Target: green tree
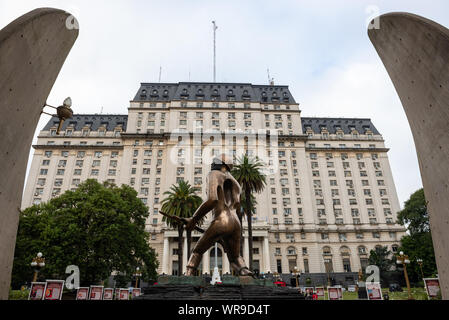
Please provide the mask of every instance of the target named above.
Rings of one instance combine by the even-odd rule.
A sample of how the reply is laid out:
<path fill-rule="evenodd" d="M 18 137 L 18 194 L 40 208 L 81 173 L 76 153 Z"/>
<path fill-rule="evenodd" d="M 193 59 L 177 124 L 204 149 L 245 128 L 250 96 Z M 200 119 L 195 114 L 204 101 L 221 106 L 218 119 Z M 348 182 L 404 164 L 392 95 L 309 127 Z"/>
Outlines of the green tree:
<path fill-rule="evenodd" d="M 80 270 L 80 280 L 82 285 L 88 285 L 97 284 L 106 279 L 115 271 L 125 275 L 130 279 L 137 266 L 141 268 L 144 280 L 154 279 L 156 275 L 157 264 L 156 253 L 148 244 L 149 237 L 145 229 L 145 222 L 148 215 L 148 209 L 137 197 L 137 192 L 129 186 L 123 185 L 119 187 L 107 183 L 101 184 L 94 180 L 87 180 L 74 191 L 67 191 L 60 196 L 42 204 L 30 207 L 21 212 L 17 237 L 13 270 L 13 285 L 18 286 L 31 280 L 33 271 L 30 266 L 31 259 L 40 251 L 46 259 L 46 265 L 40 272 L 41 279 L 55 278 L 62 279 L 66 278 L 65 270 L 68 265 L 77 265 Z"/>
<path fill-rule="evenodd" d="M 253 249 L 252 226 L 252 210 L 249 209 L 256 207 L 251 202 L 251 195 L 255 192 L 259 193 L 262 192 L 266 184 L 266 176 L 261 172 L 264 165 L 258 158 L 250 158 L 246 155 L 244 155 L 238 159 L 238 163 L 233 167 L 232 174 L 242 187 L 242 191 L 244 194 L 245 203 L 244 208 L 247 219 L 248 225 L 249 265 L 249 269 L 253 271 Z"/>
<path fill-rule="evenodd" d="M 389 251 L 387 246 L 383 247 L 379 246 L 372 250 L 370 251 L 369 262 L 370 265 L 376 265 L 381 273 L 381 274 L 390 271 L 395 262 L 393 258 L 392 260 L 390 257 L 392 253 L 393 252 Z"/>
<path fill-rule="evenodd" d="M 192 187 L 188 182 L 182 180 L 176 185 L 172 185 L 169 191 L 164 192 L 165 197 L 162 201 L 162 210 L 164 213 L 182 218 L 191 218 L 197 209 L 202 204 L 202 199 L 196 195 L 196 189 Z M 164 216 L 163 219 L 169 226 L 177 229 L 178 233 L 178 275 L 182 275 L 183 247 L 183 236 L 184 224 Z M 191 232 L 187 232 L 187 249 L 188 255 L 190 254 L 191 240 Z M 204 219 L 201 219 L 197 225 L 201 225 Z"/>
<path fill-rule="evenodd" d="M 409 256 L 410 264 L 407 269 L 411 282 L 420 282 L 422 277 L 420 267 L 416 260 L 423 259 L 423 273 L 425 277 L 433 276 L 438 273 L 437 269 L 430 227 L 429 217 L 427 209 L 427 204 L 423 189 L 420 189 L 411 195 L 409 200 L 404 203 L 404 209 L 398 213 L 398 223 L 407 227 L 409 234 L 404 236 L 401 240 L 400 250 Z"/>

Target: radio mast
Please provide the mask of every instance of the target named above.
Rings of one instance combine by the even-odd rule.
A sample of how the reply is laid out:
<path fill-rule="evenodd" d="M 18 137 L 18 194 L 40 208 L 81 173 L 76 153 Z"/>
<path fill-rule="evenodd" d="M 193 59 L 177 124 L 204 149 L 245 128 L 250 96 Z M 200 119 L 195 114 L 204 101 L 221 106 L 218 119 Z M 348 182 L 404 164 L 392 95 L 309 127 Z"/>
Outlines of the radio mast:
<path fill-rule="evenodd" d="M 215 21 L 212 21 L 213 27 L 214 36 L 213 39 L 213 82 L 216 82 L 216 31 L 218 28 Z"/>

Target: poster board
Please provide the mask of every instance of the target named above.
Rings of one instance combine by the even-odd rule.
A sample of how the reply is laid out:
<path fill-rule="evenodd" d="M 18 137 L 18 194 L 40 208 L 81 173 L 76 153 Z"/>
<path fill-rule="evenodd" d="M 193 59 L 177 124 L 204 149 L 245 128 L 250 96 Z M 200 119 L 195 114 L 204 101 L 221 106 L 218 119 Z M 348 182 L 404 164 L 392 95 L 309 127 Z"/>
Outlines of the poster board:
<path fill-rule="evenodd" d="M 304 291 L 302 292 L 307 293 L 309 291 L 312 295 L 315 291 L 315 288 L 313 287 L 304 287 Z"/>
<path fill-rule="evenodd" d="M 32 281 L 29 295 L 28 300 L 42 300 L 44 295 L 46 283 L 44 282 L 33 282 Z"/>
<path fill-rule="evenodd" d="M 439 279 L 437 278 L 423 278 L 428 298 L 434 298 L 438 297 L 438 294 L 440 290 L 440 286 Z"/>
<path fill-rule="evenodd" d="M 113 288 L 105 288 L 104 291 L 103 296 L 103 300 L 113 300 L 114 290 Z"/>
<path fill-rule="evenodd" d="M 328 295 L 328 300 L 341 300 L 342 295 L 341 294 L 341 288 L 335 287 L 327 287 Z"/>
<path fill-rule="evenodd" d="M 88 300 L 89 298 L 89 287 L 79 287 L 77 290 L 76 300 Z"/>
<path fill-rule="evenodd" d="M 316 287 L 316 293 L 318 297 L 325 297 L 325 291 L 324 287 Z"/>
<path fill-rule="evenodd" d="M 65 280 L 46 280 L 46 282 L 44 300 L 61 300 L 64 286 Z"/>
<path fill-rule="evenodd" d="M 141 295 L 141 289 L 139 288 L 133 288 L 132 293 L 132 297 L 134 297 L 132 298 L 137 297 Z"/>
<path fill-rule="evenodd" d="M 381 286 L 379 282 L 367 282 L 366 284 L 366 288 L 368 300 L 383 300 L 383 298 Z"/>
<path fill-rule="evenodd" d="M 119 295 L 119 299 L 117 300 L 129 300 L 129 288 L 120 288 Z"/>
<path fill-rule="evenodd" d="M 104 286 L 90 286 L 90 292 L 89 299 L 92 300 L 102 300 L 103 298 L 103 292 Z"/>

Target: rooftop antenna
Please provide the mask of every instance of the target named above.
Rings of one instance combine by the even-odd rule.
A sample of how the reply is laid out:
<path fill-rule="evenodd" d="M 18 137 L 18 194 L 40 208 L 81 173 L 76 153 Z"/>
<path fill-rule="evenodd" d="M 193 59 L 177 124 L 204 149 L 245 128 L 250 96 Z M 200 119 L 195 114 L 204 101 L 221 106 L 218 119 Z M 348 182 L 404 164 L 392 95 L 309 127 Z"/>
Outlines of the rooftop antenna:
<path fill-rule="evenodd" d="M 104 113 L 103 112 L 103 105 L 101 108 L 100 114 Z"/>
<path fill-rule="evenodd" d="M 216 31 L 218 28 L 215 21 L 212 21 L 213 27 L 214 36 L 213 43 L 213 63 L 213 82 L 216 82 Z"/>
<path fill-rule="evenodd" d="M 274 85 L 274 78 L 272 78 L 271 79 L 269 70 L 267 67 L 268 80 L 268 84 L 272 86 Z"/>
<path fill-rule="evenodd" d="M 162 68 L 160 65 L 159 76 L 159 84 L 161 82 L 161 78 Z"/>

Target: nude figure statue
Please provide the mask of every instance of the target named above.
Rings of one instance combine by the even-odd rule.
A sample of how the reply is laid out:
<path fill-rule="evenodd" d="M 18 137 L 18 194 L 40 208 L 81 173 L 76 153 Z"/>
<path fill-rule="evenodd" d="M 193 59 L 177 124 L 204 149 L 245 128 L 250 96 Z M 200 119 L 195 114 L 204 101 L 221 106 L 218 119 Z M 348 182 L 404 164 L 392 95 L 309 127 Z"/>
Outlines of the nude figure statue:
<path fill-rule="evenodd" d="M 186 229 L 192 231 L 199 220 L 212 210 L 214 218 L 209 227 L 197 243 L 188 262 L 187 267 L 186 275 L 194 275 L 201 260 L 204 253 L 216 242 L 220 242 L 227 254 L 231 266 L 239 276 L 252 276 L 252 272 L 247 267 L 243 258 L 240 253 L 241 229 L 242 227 L 239 219 L 240 211 L 240 200 L 241 188 L 239 184 L 230 173 L 233 167 L 232 160 L 225 155 L 221 155 L 219 158 L 214 158 L 211 167 L 211 171 L 208 175 L 206 181 L 207 186 L 206 188 L 207 200 L 201 204 L 194 214 L 192 218 L 187 219 Z"/>

